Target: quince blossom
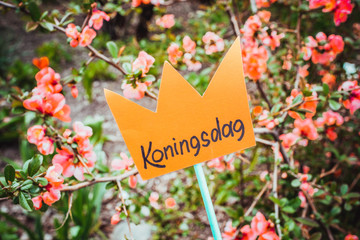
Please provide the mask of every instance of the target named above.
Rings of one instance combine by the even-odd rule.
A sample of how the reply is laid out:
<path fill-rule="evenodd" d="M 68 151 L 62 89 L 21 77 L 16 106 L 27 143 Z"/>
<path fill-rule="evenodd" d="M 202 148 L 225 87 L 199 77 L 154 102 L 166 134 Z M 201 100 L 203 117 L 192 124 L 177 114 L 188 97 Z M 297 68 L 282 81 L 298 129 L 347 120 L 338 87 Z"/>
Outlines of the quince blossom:
<path fill-rule="evenodd" d="M 164 28 L 170 28 L 174 26 L 175 24 L 175 18 L 174 14 L 167 14 L 163 16 L 162 17 L 157 19 L 156 21 L 156 25 L 157 25 Z"/>
<path fill-rule="evenodd" d="M 95 9 L 93 12 L 93 13 L 89 20 L 89 26 L 92 27 L 97 30 L 100 30 L 103 24 L 103 20 L 108 21 L 110 20 L 110 18 L 105 12 Z"/>

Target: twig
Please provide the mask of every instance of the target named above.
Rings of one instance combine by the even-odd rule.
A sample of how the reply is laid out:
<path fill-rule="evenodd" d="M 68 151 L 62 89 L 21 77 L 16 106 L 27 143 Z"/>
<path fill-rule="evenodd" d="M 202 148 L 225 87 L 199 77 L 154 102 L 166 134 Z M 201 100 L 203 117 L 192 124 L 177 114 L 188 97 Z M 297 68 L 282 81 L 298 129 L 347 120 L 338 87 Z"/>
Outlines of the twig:
<path fill-rule="evenodd" d="M 68 210 L 64 219 L 62 223 L 58 228 L 54 229 L 54 231 L 56 231 L 62 228 L 65 224 L 69 216 L 71 216 L 71 211 L 73 198 L 73 194 L 74 193 L 70 192 L 69 197 Z"/>
<path fill-rule="evenodd" d="M 7 200 L 11 198 L 10 196 L 6 196 L 8 197 L 4 197 L 0 198 L 0 202 L 1 201 Z"/>
<path fill-rule="evenodd" d="M 275 143 L 270 141 L 259 138 L 256 138 L 255 136 L 255 141 L 266 145 L 274 146 L 275 144 Z"/>
<path fill-rule="evenodd" d="M 250 2 L 251 10 L 253 14 L 257 12 L 257 8 L 256 1 L 254 0 L 250 0 Z"/>
<path fill-rule="evenodd" d="M 270 102 L 261 86 L 261 84 L 259 80 L 257 82 L 256 80 L 256 85 L 262 97 L 265 101 L 267 104 L 270 110 L 272 108 L 272 104 Z"/>
<path fill-rule="evenodd" d="M 92 15 L 92 10 L 94 9 L 90 8 L 90 10 L 89 10 L 87 15 L 85 19 L 81 28 L 81 32 L 86 26 L 87 24 L 88 26 L 88 23 Z"/>
<path fill-rule="evenodd" d="M 260 200 L 262 196 L 268 188 L 270 186 L 270 182 L 267 182 L 259 193 L 254 200 L 244 215 L 245 217 L 249 216 L 252 211 L 256 205 L 259 200 Z"/>
<path fill-rule="evenodd" d="M 298 14 L 296 29 L 295 32 L 296 32 L 297 46 L 297 53 L 299 56 L 299 54 L 301 50 L 301 36 L 300 32 L 301 24 L 302 13 L 300 11 Z M 296 68 L 297 70 L 296 77 L 294 87 L 294 89 L 297 89 L 299 87 L 300 79 L 300 66 L 298 63 Z M 298 0 L 298 4 L 299 8 L 302 2 L 301 0 Z"/>
<path fill-rule="evenodd" d="M 128 226 L 131 239 L 134 240 L 131 229 L 131 226 L 128 213 L 126 207 L 124 199 L 122 192 L 122 189 L 121 184 L 119 180 L 117 180 L 117 185 L 119 189 L 120 197 L 122 202 L 123 208 L 124 213 L 125 213 Z"/>
<path fill-rule="evenodd" d="M 230 19 L 231 25 L 233 29 L 235 35 L 238 37 L 240 36 L 240 32 L 239 28 L 240 29 L 236 18 L 231 5 L 232 0 L 229 0 L 228 7 L 227 5 L 226 11 L 228 14 Z"/>
<path fill-rule="evenodd" d="M 322 172 L 319 177 L 319 179 L 332 174 L 335 173 L 340 163 L 338 162 L 333 168 L 326 172 Z"/>
<path fill-rule="evenodd" d="M 357 174 L 357 175 L 350 186 L 348 190 L 349 193 L 355 186 L 360 179 L 360 173 Z"/>
<path fill-rule="evenodd" d="M 117 181 L 118 180 L 120 181 L 124 179 L 130 177 L 128 176 L 134 175 L 138 173 L 138 171 L 135 167 L 135 169 L 129 171 L 124 173 L 124 174 L 117 176 L 111 176 L 99 178 L 94 179 L 94 180 L 82 182 L 74 185 L 68 186 L 64 186 L 61 190 L 62 192 L 69 191 L 75 191 L 79 189 L 87 187 L 98 183 L 105 182 Z"/>
<path fill-rule="evenodd" d="M 278 170 L 278 166 L 277 161 L 279 158 L 279 144 L 278 142 L 274 144 L 274 163 L 273 182 L 273 187 L 272 191 L 274 195 L 275 198 L 278 198 L 277 188 Z M 279 205 L 275 203 L 274 202 L 275 213 L 275 217 L 276 225 L 279 237 L 280 240 L 281 240 L 282 236 L 280 224 L 279 211 Z"/>

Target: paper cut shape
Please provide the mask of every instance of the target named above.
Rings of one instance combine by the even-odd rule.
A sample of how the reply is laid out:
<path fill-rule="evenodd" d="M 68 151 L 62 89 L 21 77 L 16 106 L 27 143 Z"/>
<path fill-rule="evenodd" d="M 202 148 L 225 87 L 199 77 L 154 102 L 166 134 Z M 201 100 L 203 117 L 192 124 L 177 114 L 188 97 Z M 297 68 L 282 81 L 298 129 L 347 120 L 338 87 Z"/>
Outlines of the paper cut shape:
<path fill-rule="evenodd" d="M 238 37 L 224 58 L 212 79 L 205 93 L 202 97 L 168 62 L 164 63 L 156 113 L 147 109 L 109 90 L 104 89 L 107 101 L 127 146 L 141 176 L 145 180 L 197 164 L 223 155 L 254 146 L 255 142 L 244 77 L 240 41 Z"/>

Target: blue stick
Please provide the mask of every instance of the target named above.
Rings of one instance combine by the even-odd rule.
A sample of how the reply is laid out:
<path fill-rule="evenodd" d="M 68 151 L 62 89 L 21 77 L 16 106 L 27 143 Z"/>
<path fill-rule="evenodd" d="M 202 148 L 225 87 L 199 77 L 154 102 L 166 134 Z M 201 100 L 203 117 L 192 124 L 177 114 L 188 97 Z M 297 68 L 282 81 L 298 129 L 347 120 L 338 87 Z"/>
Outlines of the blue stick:
<path fill-rule="evenodd" d="M 222 240 L 220 231 L 216 217 L 214 209 L 210 195 L 208 189 L 205 177 L 201 163 L 194 165 L 194 167 L 195 171 L 199 185 L 201 193 L 205 207 L 210 225 L 214 240 Z"/>

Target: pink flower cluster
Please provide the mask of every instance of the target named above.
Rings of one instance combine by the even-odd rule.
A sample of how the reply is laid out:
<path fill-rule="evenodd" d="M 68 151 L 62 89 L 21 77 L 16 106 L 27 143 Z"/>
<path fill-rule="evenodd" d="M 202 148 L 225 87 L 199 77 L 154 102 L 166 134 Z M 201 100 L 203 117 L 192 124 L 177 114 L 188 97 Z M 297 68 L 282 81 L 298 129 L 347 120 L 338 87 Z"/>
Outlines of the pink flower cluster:
<path fill-rule="evenodd" d="M 273 50 L 280 45 L 280 41 L 284 36 L 284 34 L 278 34 L 275 30 L 271 31 L 270 36 L 268 33 L 267 28 L 261 26 L 264 24 L 268 24 L 271 16 L 271 13 L 268 11 L 259 11 L 256 15 L 250 16 L 246 21 L 243 28 L 240 30 L 243 35 L 242 42 L 242 51 L 244 68 L 244 72 L 246 76 L 255 81 L 259 80 L 264 72 L 267 70 L 267 66 L 268 54 L 265 46 L 269 47 Z"/>
<path fill-rule="evenodd" d="M 234 164 L 234 158 L 232 157 L 226 160 L 224 156 L 222 156 L 211 160 L 207 162 L 207 166 L 210 168 L 214 168 L 216 171 L 221 172 L 225 171 L 226 170 L 232 171 L 235 169 Z"/>
<path fill-rule="evenodd" d="M 117 158 L 113 159 L 111 165 L 113 169 L 118 170 L 123 170 L 127 171 L 131 170 L 131 167 L 134 163 L 131 157 L 129 158 L 126 153 L 122 153 L 124 152 L 120 153 L 120 158 Z M 137 184 L 137 179 L 135 175 L 133 175 L 129 177 L 129 185 L 131 188 L 135 188 Z"/>
<path fill-rule="evenodd" d="M 162 17 L 157 19 L 156 21 L 156 25 L 157 25 L 163 28 L 168 28 L 168 29 L 174 26 L 175 24 L 175 18 L 174 14 L 167 14 L 163 16 Z"/>
<path fill-rule="evenodd" d="M 356 110 L 360 109 L 360 86 L 358 86 L 358 82 L 355 80 L 353 81 L 346 81 L 339 87 L 339 91 L 350 91 L 350 94 L 347 99 L 342 101 L 345 108 L 350 110 L 350 114 L 353 115 Z"/>
<path fill-rule="evenodd" d="M 133 98 L 138 100 L 144 97 L 147 89 L 152 83 L 151 81 L 147 81 L 143 82 L 134 80 L 130 83 L 125 80 L 122 85 L 121 88 L 123 89 L 123 93 L 126 98 Z M 132 65 L 132 71 L 134 72 L 138 70 L 141 70 L 141 76 L 144 78 L 149 71 L 155 61 L 155 59 L 144 51 L 140 51 L 137 58 L 135 60 Z"/>
<path fill-rule="evenodd" d="M 278 236 L 275 232 L 274 225 L 270 220 L 266 220 L 265 216 L 260 212 L 257 212 L 255 216 L 253 218 L 250 225 L 246 225 L 241 228 L 240 231 L 242 234 L 242 238 L 241 236 L 240 240 L 279 240 Z M 231 221 L 229 221 L 226 225 L 224 232 L 221 237 L 225 240 L 230 240 L 235 238 L 236 230 L 232 225 Z"/>
<path fill-rule="evenodd" d="M 93 168 L 96 161 L 96 155 L 91 144 L 89 139 L 92 135 L 92 129 L 80 122 L 76 122 L 73 124 L 74 134 L 70 129 L 64 130 L 63 137 L 66 139 L 67 143 L 73 146 L 74 144 L 77 146 L 76 149 L 77 154 L 75 156 L 75 153 L 64 146 L 63 145 L 61 149 L 57 149 L 57 154 L 53 157 L 52 161 L 53 165 L 58 164 L 62 166 L 63 171 L 62 173 L 64 177 L 69 177 L 74 176 L 77 180 L 82 181 L 84 180 L 84 167 L 89 169 Z"/>
<path fill-rule="evenodd" d="M 38 67 L 42 67 L 39 72 L 34 76 L 37 82 L 37 86 L 32 91 L 32 96 L 28 99 L 24 100 L 23 104 L 24 108 L 57 118 L 62 121 L 68 122 L 71 120 L 70 115 L 70 107 L 65 104 L 65 97 L 60 93 L 62 90 L 62 86 L 60 83 L 60 74 L 56 73 L 52 68 L 48 67 L 48 60 L 46 57 L 47 61 L 35 59 L 33 61 Z M 47 63 L 47 64 L 42 64 L 43 62 Z"/>
<path fill-rule="evenodd" d="M 40 153 L 44 155 L 48 155 L 53 153 L 54 151 L 54 146 L 53 142 L 55 142 L 50 137 L 46 136 L 46 126 L 36 125 L 31 127 L 27 130 L 27 140 L 31 143 L 37 145 L 37 147 Z"/>
<path fill-rule="evenodd" d="M 315 9 L 320 7 L 324 7 L 322 11 L 325 12 L 334 12 L 334 22 L 336 26 L 337 26 L 341 25 L 339 24 L 346 21 L 349 14 L 351 14 L 353 7 L 351 3 L 351 0 L 308 0 L 309 2 L 309 8 L 311 9 Z"/>
<path fill-rule="evenodd" d="M 35 210 L 39 210 L 42 206 L 42 200 L 46 204 L 50 206 L 55 202 L 59 200 L 61 196 L 61 194 L 60 190 L 61 190 L 63 186 L 62 184 L 64 180 L 61 176 L 63 169 L 59 164 L 53 164 L 55 165 L 49 167 L 46 173 L 45 178 L 47 179 L 48 183 L 46 186 L 42 186 L 46 189 L 46 191 L 41 193 L 39 196 L 35 197 L 32 199 Z"/>
<path fill-rule="evenodd" d="M 183 57 L 182 62 L 186 64 L 188 68 L 189 71 L 197 71 L 201 69 L 202 65 L 200 62 L 195 59 L 196 49 L 196 42 L 192 40 L 188 35 L 183 38 L 182 51 L 177 43 L 171 43 L 167 50 L 169 58 L 169 60 L 172 64 L 176 65 L 183 55 Z"/>
<path fill-rule="evenodd" d="M 203 43 L 204 41 L 205 47 L 205 53 L 208 55 L 210 55 L 217 52 L 222 52 L 224 49 L 225 44 L 223 39 L 213 32 L 207 32 L 202 38 Z"/>
<path fill-rule="evenodd" d="M 312 62 L 316 64 L 318 63 L 324 65 L 329 65 L 335 59 L 337 55 L 343 51 L 344 47 L 344 43 L 343 39 L 340 35 L 336 35 L 332 34 L 327 37 L 323 32 L 319 32 L 316 36 L 316 40 L 311 36 L 307 37 L 305 45 L 302 49 L 303 54 L 303 59 L 307 61 L 311 58 Z"/>
<path fill-rule="evenodd" d="M 334 125 L 337 126 L 339 126 L 343 124 L 344 122 L 344 118 L 338 113 L 330 110 L 328 111 L 323 113 L 322 116 L 315 121 L 315 125 L 318 127 L 320 127 L 324 128 L 325 124 L 326 126 L 330 126 L 326 129 L 326 134 L 328 138 L 332 141 L 335 141 L 333 140 L 337 139 L 337 132 L 336 134 Z"/>
<path fill-rule="evenodd" d="M 66 35 L 71 39 L 70 44 L 71 47 L 76 47 L 79 45 L 83 47 L 85 47 L 91 44 L 93 39 L 96 37 L 96 32 L 90 27 L 92 27 L 97 30 L 100 30 L 103 24 L 103 20 L 108 21 L 110 20 L 110 18 L 106 13 L 95 8 L 94 8 L 91 16 L 89 20 L 88 25 L 83 28 L 81 32 L 78 31 L 78 27 L 74 24 L 72 23 L 68 24 L 66 29 L 65 30 Z"/>

